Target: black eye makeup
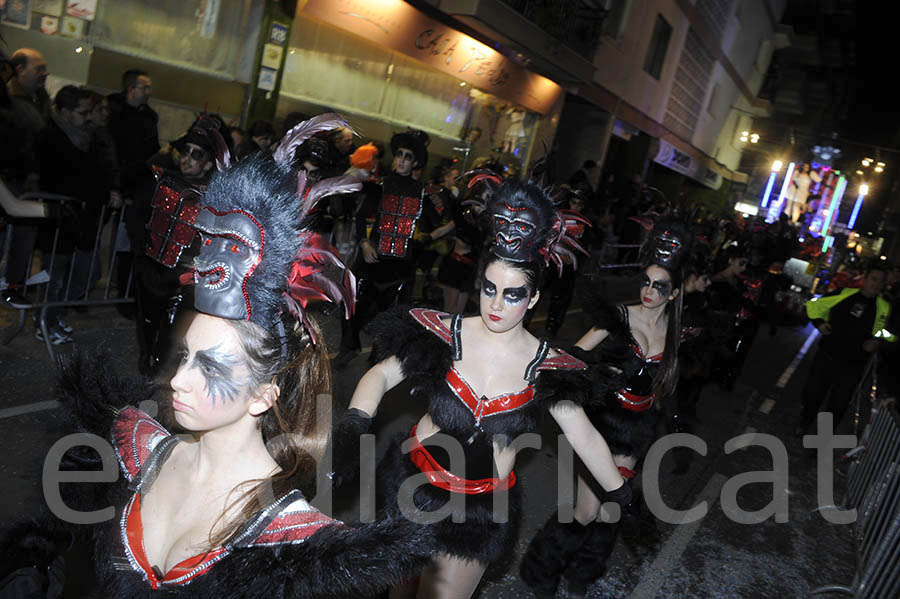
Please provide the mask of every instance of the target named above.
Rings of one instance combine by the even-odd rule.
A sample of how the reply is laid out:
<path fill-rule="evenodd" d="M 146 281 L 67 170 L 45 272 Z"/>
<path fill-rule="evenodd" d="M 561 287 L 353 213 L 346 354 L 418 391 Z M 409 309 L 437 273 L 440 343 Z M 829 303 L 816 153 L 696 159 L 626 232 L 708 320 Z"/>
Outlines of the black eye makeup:
<path fill-rule="evenodd" d="M 528 299 L 529 295 L 529 291 L 527 286 L 523 286 L 503 289 L 502 294 L 505 303 L 509 305 L 518 305 L 523 301 Z M 495 284 L 487 279 L 484 279 L 482 285 L 482 292 L 488 297 L 494 297 L 497 292 L 497 288 Z"/>
<path fill-rule="evenodd" d="M 642 287 L 651 287 L 660 296 L 668 296 L 672 289 L 672 285 L 670 281 L 660 280 L 651 281 L 649 277 L 645 275 L 642 281 Z"/>

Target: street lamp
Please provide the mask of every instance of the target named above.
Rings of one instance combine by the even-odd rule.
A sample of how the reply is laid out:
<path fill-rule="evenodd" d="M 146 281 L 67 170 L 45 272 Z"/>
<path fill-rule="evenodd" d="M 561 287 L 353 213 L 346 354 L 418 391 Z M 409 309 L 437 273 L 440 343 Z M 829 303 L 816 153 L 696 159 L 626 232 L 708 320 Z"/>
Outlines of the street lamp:
<path fill-rule="evenodd" d="M 865 196 L 868 194 L 869 188 L 866 183 L 860 183 L 858 190 L 858 194 L 847 228 L 851 230 L 853 229 L 855 224 Z"/>

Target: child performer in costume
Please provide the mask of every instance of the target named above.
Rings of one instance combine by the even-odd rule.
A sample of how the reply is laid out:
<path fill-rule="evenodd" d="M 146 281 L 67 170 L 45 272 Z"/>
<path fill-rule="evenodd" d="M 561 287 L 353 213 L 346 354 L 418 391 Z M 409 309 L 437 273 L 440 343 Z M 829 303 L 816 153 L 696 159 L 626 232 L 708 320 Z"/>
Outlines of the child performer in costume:
<path fill-rule="evenodd" d="M 139 398 L 101 366 L 90 369 L 84 361 L 68 365 L 63 384 L 85 430 L 109 435 L 124 476 L 105 501 L 116 507 L 116 517 L 101 527 L 95 557 L 103 596 L 123 599 L 151 596 L 220 598 L 227 597 L 258 598 L 360 597 L 380 593 L 425 562 L 432 545 L 419 528 L 401 520 L 351 528 L 312 508 L 300 488 L 309 488 L 329 430 L 317 408 L 317 396 L 331 393 L 327 350 L 316 325 L 303 314 L 309 298 L 343 302 L 348 313 L 352 310 L 354 280 L 331 248 L 309 233 L 308 216 L 319 198 L 356 189 L 355 179 L 330 179 L 306 189 L 305 174 L 291 175 L 288 161 L 294 147 L 314 133 L 347 124 L 332 113 L 297 125 L 272 158 L 258 154 L 231 167 L 226 153 L 218 161 L 224 169 L 212 179 L 194 223 L 201 234 L 201 251 L 195 259 L 195 307 L 198 312 L 183 340 L 181 363 L 171 382 L 173 416 L 186 435 L 173 435 L 147 414 L 127 404 Z"/>
<path fill-rule="evenodd" d="M 681 335 L 682 265 L 690 252 L 690 235 L 681 223 L 666 219 L 656 224 L 646 245 L 640 304 L 612 307 L 600 300 L 590 302 L 594 326 L 576 343 L 576 352 L 590 362 L 595 373 L 603 373 L 609 364 L 621 370 L 626 380 L 624 386 L 611 393 L 604 387 L 595 387 L 594 400 L 586 409 L 591 421 L 606 441 L 620 471 L 627 479 L 635 477 L 635 469 L 653 441 L 659 402 L 673 393 L 677 380 L 677 353 Z M 571 591 L 584 593 L 588 585 L 602 575 L 618 530 L 618 523 L 600 522 L 600 502 L 596 493 L 596 484 L 582 468 L 578 478 L 577 497 L 573 522 L 563 524 L 555 513 L 537 533 L 521 562 L 521 576 L 540 597 L 552 597 L 564 570 Z"/>
<path fill-rule="evenodd" d="M 493 224 L 494 242 L 481 265 L 480 315 L 464 317 L 426 309 L 395 309 L 373 321 L 373 357 L 377 363 L 362 377 L 335 434 L 335 461 L 342 467 L 332 475 L 338 483 L 356 476 L 351 457 L 359 458 L 359 437 L 368 431 L 384 394 L 404 379 L 412 379 L 415 398 L 428 408 L 403 444 L 390 447 L 377 472 L 387 511 L 394 514 L 410 504 L 428 514 L 440 510 L 445 517 L 427 526 L 435 533 L 437 548 L 432 565 L 423 572 L 417 596 L 460 598 L 472 596 L 487 566 L 511 550 L 519 521 L 520 489 L 513 471 L 516 454 L 514 442 L 519 435 L 535 430 L 541 418 L 549 411 L 612 501 L 629 504 L 632 492 L 615 465 L 602 437 L 591 425 L 581 406 L 590 394 L 585 363 L 551 347 L 546 340 L 533 337 L 522 325 L 527 310 L 536 305 L 541 274 L 550 260 L 561 266 L 560 254 L 572 255 L 566 231 L 575 215 L 557 212 L 544 190 L 534 185 L 508 180 L 501 185 L 487 207 Z M 415 474 L 428 479 L 411 490 L 408 481 Z M 506 515 L 494 510 L 495 505 L 509 506 Z"/>

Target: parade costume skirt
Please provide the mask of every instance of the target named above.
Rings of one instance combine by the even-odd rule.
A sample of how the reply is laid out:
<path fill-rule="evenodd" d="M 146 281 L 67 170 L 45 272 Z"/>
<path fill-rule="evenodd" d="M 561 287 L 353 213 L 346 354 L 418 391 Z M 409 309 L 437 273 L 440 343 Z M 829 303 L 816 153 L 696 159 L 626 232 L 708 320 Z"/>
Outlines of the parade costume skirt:
<path fill-rule="evenodd" d="M 414 488 L 413 502 L 418 509 L 428 513 L 444 509 L 453 496 L 459 507 L 450 507 L 450 513 L 438 522 L 428 524 L 432 529 L 436 543 L 435 551 L 488 565 L 513 552 L 520 520 L 520 485 L 514 485 L 509 490 L 474 494 L 455 493 L 435 486 L 425 481 L 421 471 L 412 461 L 410 455 L 402 453 L 401 445 L 407 438 L 403 435 L 397 435 L 379 465 L 377 474 L 379 498 L 382 507 L 388 514 L 395 515 L 399 513 L 398 494 L 404 481 L 417 474 L 424 480 Z M 498 517 L 494 518 L 494 505 L 496 501 Z M 454 517 L 465 521 L 454 523 Z M 503 522 L 499 521 L 501 515 L 505 517 Z M 504 511 L 504 503 L 508 506 Z"/>
<path fill-rule="evenodd" d="M 636 456 L 640 461 L 655 439 L 655 427 L 658 417 L 658 411 L 655 407 L 642 411 L 633 411 L 623 408 L 614 396 L 609 401 L 607 406 L 595 408 L 586 406 L 586 413 L 594 427 L 601 433 L 613 455 L 621 455 Z"/>

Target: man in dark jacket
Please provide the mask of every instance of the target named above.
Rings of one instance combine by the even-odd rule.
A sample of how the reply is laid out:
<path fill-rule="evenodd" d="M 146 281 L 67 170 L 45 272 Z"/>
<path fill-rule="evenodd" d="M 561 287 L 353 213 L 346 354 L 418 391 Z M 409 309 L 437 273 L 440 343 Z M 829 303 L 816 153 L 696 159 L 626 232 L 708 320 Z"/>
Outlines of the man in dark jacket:
<path fill-rule="evenodd" d="M 135 69 L 124 72 L 122 79 L 123 92 L 112 94 L 108 97 L 110 110 L 108 126 L 114 141 L 121 170 L 121 191 L 124 197 L 132 197 L 141 180 L 147 173 L 146 161 L 158 151 L 160 147 L 157 128 L 158 124 L 158 115 L 147 103 L 151 96 L 152 82 L 147 73 Z"/>
<path fill-rule="evenodd" d="M 87 124 L 87 117 L 93 108 L 88 93 L 68 84 L 59 90 L 54 100 L 55 107 L 50 123 L 37 142 L 38 164 L 42 190 L 73 197 L 75 201 L 68 206 L 69 214 L 59 221 L 59 233 L 55 247 L 51 228 L 43 231 L 41 243 L 46 269 L 50 267 L 51 254 L 53 258 L 50 274 L 50 300 L 77 300 L 83 297 L 99 274 L 99 266 L 95 257 L 92 265 L 92 251 L 97 232 L 100 214 L 105 201 L 101 163 L 91 146 L 91 137 Z M 69 341 L 68 334 L 72 330 L 59 318 L 63 315 L 57 308 L 47 309 L 46 320 L 51 343 L 57 344 Z M 43 340 L 43 333 L 38 330 L 38 338 Z"/>
<path fill-rule="evenodd" d="M 876 351 L 881 341 L 894 341 L 896 337 L 888 330 L 891 308 L 889 302 L 879 296 L 885 281 L 885 266 L 875 262 L 866 272 L 860 289 L 845 288 L 832 295 L 812 299 L 807 303 L 806 310 L 813 324 L 823 336 L 802 394 L 803 410 L 802 417 L 794 431 L 797 436 L 801 436 L 815 419 L 822 402 L 831 391 L 825 410 L 833 412 L 835 428 L 841 420 L 851 400 L 854 389 L 859 382 L 871 354 Z"/>
<path fill-rule="evenodd" d="M 158 137 L 158 115 L 147 103 L 152 93 L 152 81 L 147 73 L 136 69 L 132 69 L 125 72 L 122 77 L 122 92 L 108 95 L 109 115 L 108 128 L 114 142 L 119 166 L 119 195 L 126 204 L 130 203 L 141 188 L 146 187 L 153 180 L 147 162 L 160 148 Z M 120 296 L 124 296 L 129 284 L 128 279 L 131 269 L 133 252 L 120 252 L 118 256 L 117 285 Z M 123 313 L 129 313 L 129 309 L 122 307 Z M 131 247 L 136 253 L 140 248 Z"/>
<path fill-rule="evenodd" d="M 28 48 L 19 48 L 4 63 L 4 74 L 9 73 L 9 80 L 0 83 L 5 93 L 0 98 L 0 177 L 14 195 L 37 191 L 39 187 L 36 148 L 38 137 L 47 125 L 50 115 L 50 99 L 44 87 L 48 73 L 47 63 L 41 52 Z M 38 229 L 36 225 L 20 223 L 16 226 L 11 248 L 6 276 L 10 288 L 2 291 L 2 298 L 13 306 L 25 305 L 29 302 L 15 290 L 27 280 Z"/>

